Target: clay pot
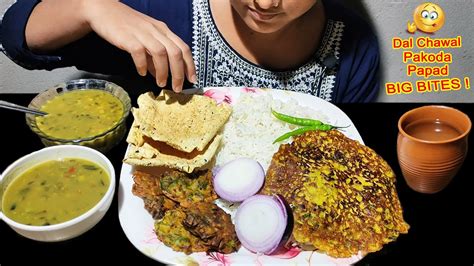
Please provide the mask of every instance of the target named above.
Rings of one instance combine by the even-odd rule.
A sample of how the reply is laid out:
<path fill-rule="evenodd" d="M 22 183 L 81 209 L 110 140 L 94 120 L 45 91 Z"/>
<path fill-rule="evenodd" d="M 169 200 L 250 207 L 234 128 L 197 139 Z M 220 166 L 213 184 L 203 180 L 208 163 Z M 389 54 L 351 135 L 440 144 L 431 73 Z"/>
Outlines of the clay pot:
<path fill-rule="evenodd" d="M 399 132 L 397 142 L 397 154 L 402 173 L 408 185 L 416 191 L 424 193 L 435 193 L 440 191 L 446 187 L 457 173 L 463 163 L 467 153 L 468 135 L 471 128 L 471 121 L 467 115 L 456 109 L 444 106 L 432 105 L 434 106 L 425 106 L 408 111 L 399 119 L 398 126 Z"/>

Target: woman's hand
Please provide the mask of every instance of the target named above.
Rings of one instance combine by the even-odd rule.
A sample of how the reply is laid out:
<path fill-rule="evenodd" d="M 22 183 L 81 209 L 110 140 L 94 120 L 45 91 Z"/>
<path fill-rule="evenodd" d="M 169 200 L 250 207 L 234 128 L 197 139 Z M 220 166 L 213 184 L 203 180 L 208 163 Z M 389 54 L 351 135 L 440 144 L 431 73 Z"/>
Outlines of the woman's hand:
<path fill-rule="evenodd" d="M 83 37 L 93 30 L 104 39 L 117 47 L 130 53 L 139 74 L 143 76 L 149 71 L 156 79 L 157 84 L 161 87 L 165 86 L 170 73 L 172 78 L 172 87 L 174 91 L 181 92 L 185 76 L 192 83 L 196 83 L 196 72 L 190 48 L 163 23 L 139 12 L 116 0 L 43 0 L 35 6 L 28 20 L 25 31 L 27 45 L 33 52 L 49 52 L 60 48 Z"/>
<path fill-rule="evenodd" d="M 192 83 L 196 83 L 196 73 L 191 51 L 188 45 L 170 30 L 165 23 L 154 19 L 135 10 L 115 0 L 104 0 L 98 1 L 96 0 L 86 1 L 83 11 L 85 20 L 89 25 L 91 29 L 104 39 L 117 47 L 130 53 L 132 57 L 137 70 L 141 76 L 145 76 L 148 70 L 156 79 L 157 85 L 164 88 L 169 74 L 171 74 L 172 82 L 172 89 L 176 92 L 181 92 L 185 76 Z"/>

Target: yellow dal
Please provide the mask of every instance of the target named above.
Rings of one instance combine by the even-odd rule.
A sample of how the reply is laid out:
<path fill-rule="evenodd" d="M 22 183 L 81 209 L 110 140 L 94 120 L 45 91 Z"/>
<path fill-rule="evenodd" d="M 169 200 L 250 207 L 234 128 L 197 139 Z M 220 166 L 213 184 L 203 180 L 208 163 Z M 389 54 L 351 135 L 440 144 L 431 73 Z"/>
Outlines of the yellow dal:
<path fill-rule="evenodd" d="M 94 89 L 77 90 L 57 95 L 40 108 L 49 114 L 45 116 L 38 116 L 36 121 L 39 129 L 47 135 L 52 137 L 69 140 L 92 137 L 105 132 L 110 129 L 118 123 L 123 115 L 124 109 L 122 102 L 112 94 L 105 91 Z"/>
<path fill-rule="evenodd" d="M 110 182 L 109 176 L 105 170 L 96 164 L 87 160 L 71 158 L 60 160 L 51 160 L 35 166 L 29 169 L 13 180 L 4 193 L 2 204 L 2 209 L 5 215 L 11 219 L 20 223 L 30 225 L 49 225 L 64 222 L 72 219 L 86 212 L 98 203 L 106 192 Z"/>

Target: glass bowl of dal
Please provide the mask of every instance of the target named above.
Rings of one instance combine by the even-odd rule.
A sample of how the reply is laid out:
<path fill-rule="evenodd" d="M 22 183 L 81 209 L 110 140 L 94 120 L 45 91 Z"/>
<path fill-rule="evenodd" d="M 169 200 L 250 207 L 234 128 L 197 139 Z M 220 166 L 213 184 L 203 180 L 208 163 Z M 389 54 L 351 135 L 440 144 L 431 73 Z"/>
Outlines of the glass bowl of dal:
<path fill-rule="evenodd" d="M 49 115 L 41 116 L 26 114 L 26 121 L 31 130 L 37 134 L 45 146 L 71 144 L 87 146 L 105 153 L 121 141 L 127 132 L 126 122 L 131 106 L 130 98 L 125 90 L 112 82 L 96 79 L 78 79 L 59 84 L 37 95 L 30 103 L 28 107 L 46 112 Z"/>
<path fill-rule="evenodd" d="M 0 177 L 0 218 L 14 230 L 21 235 L 30 239 L 47 242 L 53 242 L 67 240 L 83 234 L 99 222 L 108 210 L 112 202 L 115 190 L 115 173 L 113 165 L 103 154 L 94 149 L 77 145 L 56 145 L 58 146 L 47 147 L 24 156 L 7 167 Z"/>

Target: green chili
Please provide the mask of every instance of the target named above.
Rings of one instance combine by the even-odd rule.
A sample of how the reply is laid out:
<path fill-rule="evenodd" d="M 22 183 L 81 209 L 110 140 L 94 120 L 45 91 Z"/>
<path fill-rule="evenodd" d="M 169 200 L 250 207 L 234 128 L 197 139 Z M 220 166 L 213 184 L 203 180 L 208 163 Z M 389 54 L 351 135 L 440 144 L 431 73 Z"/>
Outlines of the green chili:
<path fill-rule="evenodd" d="M 296 125 L 305 126 L 317 126 L 323 124 L 321 121 L 313 119 L 305 118 L 300 118 L 287 115 L 280 113 L 277 112 L 272 109 L 271 111 L 274 116 L 278 119 L 285 122 Z"/>
<path fill-rule="evenodd" d="M 338 127 L 328 124 L 326 124 L 318 120 L 311 119 L 307 118 L 300 118 L 287 115 L 271 110 L 273 115 L 280 120 L 291 124 L 303 126 L 299 128 L 285 134 L 277 138 L 273 143 L 279 142 L 287 139 L 294 136 L 300 135 L 308 131 L 320 130 L 321 131 L 327 131 L 333 129 L 338 129 L 346 127 Z"/>
<path fill-rule="evenodd" d="M 319 126 L 318 130 L 325 131 L 332 130 L 330 129 L 336 128 L 338 127 L 335 127 L 329 124 L 323 124 Z"/>
<path fill-rule="evenodd" d="M 300 135 L 308 131 L 317 130 L 318 130 L 318 126 L 305 126 L 286 133 L 277 138 L 273 143 L 274 145 L 277 141 L 278 142 L 288 139 L 290 137 Z"/>

